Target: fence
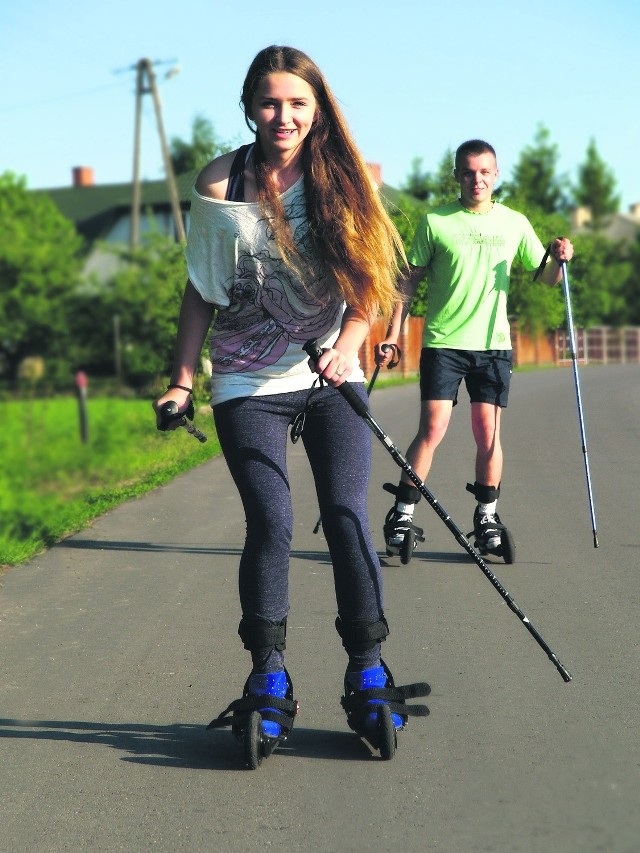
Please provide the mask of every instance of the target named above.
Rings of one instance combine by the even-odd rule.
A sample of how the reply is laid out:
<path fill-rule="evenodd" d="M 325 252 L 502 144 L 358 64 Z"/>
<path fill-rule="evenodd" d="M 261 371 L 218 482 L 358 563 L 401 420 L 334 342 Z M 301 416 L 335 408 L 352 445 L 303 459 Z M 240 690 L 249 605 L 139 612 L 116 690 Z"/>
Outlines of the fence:
<path fill-rule="evenodd" d="M 584 363 L 640 363 L 640 327 L 594 327 L 589 329 L 575 330 L 576 355 L 578 360 Z M 571 360 L 571 350 L 568 332 L 558 329 L 555 333 L 555 342 L 556 364 L 563 364 Z"/>
<path fill-rule="evenodd" d="M 640 327 L 595 327 L 588 329 L 575 330 L 577 357 L 581 363 L 640 363 Z M 554 364 L 560 366 L 571 362 L 570 342 L 568 332 L 561 330 L 536 336 L 528 335 L 520 331 L 515 320 L 512 324 L 512 339 L 514 366 Z M 419 374 L 419 367 L 424 319 L 419 317 L 408 317 L 403 326 L 398 342 L 402 357 L 393 375 L 412 376 Z M 370 376 L 375 368 L 374 346 L 385 338 L 386 326 L 379 319 L 375 323 L 359 354 L 365 375 Z"/>

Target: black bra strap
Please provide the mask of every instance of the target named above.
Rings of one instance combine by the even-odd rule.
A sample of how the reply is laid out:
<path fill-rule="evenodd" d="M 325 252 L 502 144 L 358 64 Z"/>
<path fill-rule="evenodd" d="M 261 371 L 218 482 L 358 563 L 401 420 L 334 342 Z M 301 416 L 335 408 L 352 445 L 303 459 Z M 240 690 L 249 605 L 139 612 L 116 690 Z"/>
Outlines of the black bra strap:
<path fill-rule="evenodd" d="M 252 144 L 240 146 L 232 163 L 229 177 L 225 200 L 230 201 L 244 201 L 244 172 L 249 156 Z"/>

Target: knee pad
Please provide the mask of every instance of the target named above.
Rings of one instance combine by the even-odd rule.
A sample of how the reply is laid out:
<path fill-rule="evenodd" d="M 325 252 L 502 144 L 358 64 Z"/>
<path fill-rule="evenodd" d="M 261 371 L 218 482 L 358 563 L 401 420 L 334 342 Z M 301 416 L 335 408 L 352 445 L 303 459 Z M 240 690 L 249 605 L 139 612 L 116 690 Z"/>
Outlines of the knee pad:
<path fill-rule="evenodd" d="M 481 503 L 491 503 L 499 498 L 500 492 L 500 484 L 496 487 L 481 484 L 476 481 L 474 484 L 467 483 L 466 490 L 470 492 L 475 496 L 477 501 Z"/>
<path fill-rule="evenodd" d="M 238 633 L 246 649 L 253 652 L 275 649 L 282 652 L 286 647 L 286 619 L 279 623 L 275 624 L 265 619 L 258 617 L 243 618 L 239 623 Z"/>
<path fill-rule="evenodd" d="M 343 647 L 350 653 L 370 651 L 376 644 L 385 640 L 389 633 L 388 624 L 383 614 L 376 623 L 368 623 L 361 620 L 357 620 L 346 622 L 338 616 L 335 623 L 336 630 L 341 638 Z"/>
<path fill-rule="evenodd" d="M 385 490 L 396 496 L 397 501 L 408 504 L 415 504 L 419 502 L 422 496 L 419 490 L 415 487 L 401 481 L 397 486 L 390 483 L 386 483 L 382 486 Z"/>

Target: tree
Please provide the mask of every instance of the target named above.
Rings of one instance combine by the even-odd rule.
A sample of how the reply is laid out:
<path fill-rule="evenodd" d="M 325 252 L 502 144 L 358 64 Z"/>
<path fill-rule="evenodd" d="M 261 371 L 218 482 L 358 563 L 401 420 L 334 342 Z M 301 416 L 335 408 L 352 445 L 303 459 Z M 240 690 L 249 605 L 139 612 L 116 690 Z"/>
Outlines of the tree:
<path fill-rule="evenodd" d="M 622 243 L 609 240 L 597 233 L 572 237 L 575 253 L 568 269 L 571 286 L 572 314 L 576 327 L 585 328 L 601 325 L 621 325 L 632 322 L 632 311 L 626 297 L 629 287 L 631 266 Z M 509 304 L 509 314 L 518 318 L 521 328 L 536 334 L 547 330 L 566 326 L 566 308 L 561 284 L 553 288 L 533 281 L 533 275 L 515 263 L 512 271 Z M 530 218 L 535 229 L 545 244 L 558 234 L 567 233 L 568 222 L 560 215 L 545 215 L 539 212 L 530 212 Z"/>
<path fill-rule="evenodd" d="M 412 160 L 412 166 L 411 171 L 407 177 L 405 184 L 401 187 L 402 191 L 410 195 L 414 198 L 420 201 L 429 201 L 433 193 L 433 180 L 431 174 L 422 169 L 423 158 L 417 157 Z"/>
<path fill-rule="evenodd" d="M 119 327 L 122 377 L 126 383 L 139 388 L 150 383 L 157 377 L 165 375 L 170 371 L 181 300 L 187 276 L 183 248 L 165 235 L 153 233 L 146 236 L 141 246 L 131 255 L 126 247 L 110 246 L 111 250 L 124 261 L 111 280 L 100 285 L 94 293 L 80 293 L 76 300 L 75 338 L 78 343 L 74 351 L 74 358 L 79 367 L 95 375 L 113 375 L 115 371 L 114 332 L 114 317 L 118 318 Z"/>
<path fill-rule="evenodd" d="M 68 339 L 68 304 L 80 277 L 82 241 L 71 222 L 64 217 L 45 193 L 28 192 L 25 179 L 6 171 L 0 178 L 0 370 L 13 380 L 16 376 L 19 364 L 24 358 L 38 356 L 47 360 L 47 373 L 66 370 L 65 344 Z"/>
<path fill-rule="evenodd" d="M 627 257 L 628 253 L 621 242 L 610 240 L 599 234 L 587 233 L 572 238 L 575 249 L 575 255 L 568 268 L 570 280 L 572 305 L 575 324 L 580 327 L 588 327 L 601 325 L 623 325 L 632 322 L 630 308 L 626 298 L 626 291 L 631 269 Z"/>
<path fill-rule="evenodd" d="M 455 153 L 451 148 L 447 149 L 442 157 L 437 170 L 431 181 L 432 185 L 432 194 L 429 200 L 430 207 L 434 208 L 448 203 L 459 197 L 460 193 L 460 187 L 454 175 Z"/>
<path fill-rule="evenodd" d="M 534 207 L 548 214 L 559 212 L 567 208 L 566 190 L 568 185 L 566 177 L 555 175 L 559 156 L 557 145 L 550 141 L 550 131 L 542 125 L 539 125 L 534 136 L 533 144 L 524 148 L 512 172 L 512 179 L 503 186 L 510 199 L 516 199 L 528 209 Z"/>
<path fill-rule="evenodd" d="M 175 174 L 182 174 L 192 171 L 198 171 L 214 158 L 222 154 L 227 153 L 233 149 L 233 144 L 219 140 L 215 132 L 213 124 L 207 119 L 201 115 L 197 115 L 193 120 L 191 141 L 187 142 L 177 137 L 172 138 L 170 144 L 170 156 Z"/>
<path fill-rule="evenodd" d="M 640 231 L 634 243 L 631 247 L 629 254 L 629 272 L 624 287 L 623 295 L 627 312 L 625 322 L 629 324 L 640 325 Z"/>
<path fill-rule="evenodd" d="M 408 251 L 411 245 L 419 219 L 422 214 L 426 209 L 425 205 L 419 202 L 414 198 L 405 193 L 398 193 L 396 200 L 392 203 L 385 198 L 385 206 L 402 239 L 405 250 Z"/>
<path fill-rule="evenodd" d="M 589 208 L 591 212 L 591 227 L 595 230 L 600 229 L 605 223 L 608 216 L 618 211 L 620 199 L 616 192 L 615 178 L 612 171 L 601 158 L 597 150 L 595 141 L 592 137 L 587 148 L 585 160 L 578 168 L 578 183 L 573 189 L 573 195 L 577 204 Z"/>

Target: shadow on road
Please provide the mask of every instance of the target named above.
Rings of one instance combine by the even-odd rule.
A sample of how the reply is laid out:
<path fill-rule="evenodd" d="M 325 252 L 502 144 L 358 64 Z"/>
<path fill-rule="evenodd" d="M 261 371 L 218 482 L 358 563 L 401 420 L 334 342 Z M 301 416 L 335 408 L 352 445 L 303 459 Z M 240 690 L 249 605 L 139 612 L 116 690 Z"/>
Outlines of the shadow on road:
<path fill-rule="evenodd" d="M 121 760 L 139 764 L 187 769 L 242 770 L 242 746 L 229 731 L 207 733 L 205 725 L 182 723 L 160 726 L 131 723 L 108 723 L 76 721 L 0 719 L 0 738 L 103 745 L 122 753 Z M 279 747 L 277 754 L 289 758 L 310 758 L 324 760 L 365 761 L 376 760 L 366 744 L 353 733 L 322 730 L 301 727 L 294 729 L 288 740 Z"/>
<path fill-rule="evenodd" d="M 231 556 L 235 556 L 239 558 L 242 554 L 242 548 L 236 547 L 221 547 L 151 542 L 122 541 L 118 540 L 102 540 L 80 539 L 75 538 L 60 542 L 54 547 L 84 550 L 124 551 L 141 552 L 174 553 Z M 290 557 L 310 560 L 316 562 L 330 563 L 328 551 L 311 551 L 293 550 Z"/>

